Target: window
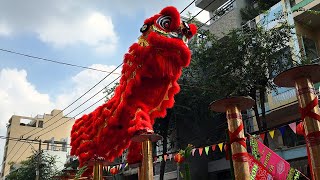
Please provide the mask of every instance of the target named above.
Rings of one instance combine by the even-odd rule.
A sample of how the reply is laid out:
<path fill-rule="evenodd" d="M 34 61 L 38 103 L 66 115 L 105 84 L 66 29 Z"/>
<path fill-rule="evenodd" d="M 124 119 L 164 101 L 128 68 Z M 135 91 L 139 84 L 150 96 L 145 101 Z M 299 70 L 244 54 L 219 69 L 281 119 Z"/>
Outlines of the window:
<path fill-rule="evenodd" d="M 305 56 L 308 60 L 312 61 L 318 58 L 318 55 L 316 43 L 314 40 L 304 37 L 302 38 L 303 42 L 303 48 Z"/>
<path fill-rule="evenodd" d="M 43 128 L 43 121 L 39 121 L 38 123 L 38 127 L 41 128 Z"/>

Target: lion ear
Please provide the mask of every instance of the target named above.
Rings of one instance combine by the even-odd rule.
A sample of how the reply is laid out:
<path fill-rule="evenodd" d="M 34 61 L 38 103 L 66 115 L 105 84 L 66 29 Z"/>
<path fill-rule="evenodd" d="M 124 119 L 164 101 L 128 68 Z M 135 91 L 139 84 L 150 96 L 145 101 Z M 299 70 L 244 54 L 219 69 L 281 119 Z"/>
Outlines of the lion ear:
<path fill-rule="evenodd" d="M 196 34 L 197 32 L 197 26 L 194 24 L 189 24 L 189 27 L 192 34 L 192 36 Z"/>

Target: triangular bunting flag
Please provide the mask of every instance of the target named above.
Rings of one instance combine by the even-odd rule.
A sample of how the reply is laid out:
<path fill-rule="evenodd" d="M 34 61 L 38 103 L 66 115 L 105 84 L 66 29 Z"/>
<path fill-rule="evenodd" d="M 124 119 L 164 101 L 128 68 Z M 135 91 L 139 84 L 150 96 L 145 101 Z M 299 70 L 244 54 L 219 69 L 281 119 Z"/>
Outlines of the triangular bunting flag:
<path fill-rule="evenodd" d="M 269 131 L 269 133 L 272 139 L 274 138 L 274 130 L 270 130 L 272 131 Z"/>
<path fill-rule="evenodd" d="M 169 154 L 169 158 L 171 162 L 172 156 L 172 154 Z"/>
<path fill-rule="evenodd" d="M 285 130 L 285 126 L 281 127 L 280 126 L 279 130 L 282 136 L 284 135 L 286 128 Z"/>
<path fill-rule="evenodd" d="M 162 160 L 162 156 L 158 156 L 160 157 L 158 158 L 161 163 Z"/>
<path fill-rule="evenodd" d="M 260 136 L 263 142 L 265 138 L 265 133 L 261 133 L 263 134 L 260 134 Z"/>
<path fill-rule="evenodd" d="M 218 145 L 221 152 L 222 152 L 223 144 L 224 143 L 219 143 Z"/>
<path fill-rule="evenodd" d="M 168 160 L 167 159 L 167 154 L 165 154 L 164 157 L 164 161 Z"/>
<path fill-rule="evenodd" d="M 110 166 L 107 167 L 107 172 L 109 172 L 110 168 Z"/>
<path fill-rule="evenodd" d="M 119 165 L 117 165 L 116 168 L 117 169 L 119 170 Z"/>
<path fill-rule="evenodd" d="M 209 149 L 211 147 L 208 146 L 206 147 L 205 148 L 206 155 L 208 155 Z"/>
<path fill-rule="evenodd" d="M 196 148 L 192 149 L 192 156 L 194 156 L 195 150 L 197 149 L 194 149 Z"/>
<path fill-rule="evenodd" d="M 294 123 L 289 124 L 289 126 L 296 135 L 296 122 L 292 122 Z"/>
<path fill-rule="evenodd" d="M 125 169 L 128 165 L 128 164 L 127 162 L 125 165 Z"/>
<path fill-rule="evenodd" d="M 211 148 L 212 146 L 212 151 L 215 151 L 216 147 L 216 145 L 212 145 Z"/>
<path fill-rule="evenodd" d="M 124 162 L 122 165 L 122 168 L 120 169 L 124 169 L 126 165 Z"/>
<path fill-rule="evenodd" d="M 154 161 L 156 162 L 158 158 L 156 157 L 158 156 L 154 157 Z"/>
<path fill-rule="evenodd" d="M 201 157 L 203 150 L 202 146 L 201 148 L 198 148 L 199 154 Z"/>

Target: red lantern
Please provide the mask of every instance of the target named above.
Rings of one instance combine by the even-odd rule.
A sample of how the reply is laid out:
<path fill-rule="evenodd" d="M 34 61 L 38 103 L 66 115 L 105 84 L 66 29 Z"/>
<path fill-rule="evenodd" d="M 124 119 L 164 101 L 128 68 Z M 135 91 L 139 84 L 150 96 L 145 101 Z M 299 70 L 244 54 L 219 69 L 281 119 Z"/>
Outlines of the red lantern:
<path fill-rule="evenodd" d="M 116 175 L 119 171 L 116 167 L 112 167 L 110 170 L 110 172 L 112 175 Z"/>
<path fill-rule="evenodd" d="M 182 163 L 184 161 L 184 157 L 179 153 L 177 153 L 174 157 L 174 161 L 178 163 Z"/>

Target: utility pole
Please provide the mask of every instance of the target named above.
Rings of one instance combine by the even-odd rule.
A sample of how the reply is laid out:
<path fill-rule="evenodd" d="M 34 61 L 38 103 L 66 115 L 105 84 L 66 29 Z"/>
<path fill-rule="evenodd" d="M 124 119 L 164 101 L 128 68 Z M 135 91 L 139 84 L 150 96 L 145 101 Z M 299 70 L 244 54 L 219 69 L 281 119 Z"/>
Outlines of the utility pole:
<path fill-rule="evenodd" d="M 36 177 L 35 179 L 38 180 L 40 180 L 40 170 L 41 156 L 41 140 L 39 140 L 39 142 L 38 155 L 37 159 L 38 157 L 37 162 Z"/>

